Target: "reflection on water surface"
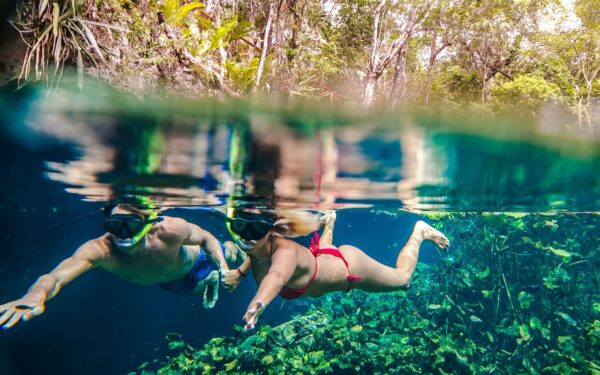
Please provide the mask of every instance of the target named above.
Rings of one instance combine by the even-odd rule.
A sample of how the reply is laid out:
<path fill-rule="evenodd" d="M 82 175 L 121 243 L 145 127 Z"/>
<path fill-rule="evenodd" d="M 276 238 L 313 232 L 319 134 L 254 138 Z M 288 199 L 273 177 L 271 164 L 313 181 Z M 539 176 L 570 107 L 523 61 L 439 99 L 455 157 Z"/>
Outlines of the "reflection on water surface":
<path fill-rule="evenodd" d="M 46 161 L 47 176 L 68 186 L 68 191 L 84 196 L 87 200 L 102 201 L 115 194 L 134 193 L 153 196 L 165 206 L 222 205 L 232 200 L 254 204 L 303 207 L 350 207 L 403 208 L 411 210 L 498 211 L 597 211 L 600 192 L 598 142 L 594 140 L 561 140 L 539 133 L 547 127 L 517 122 L 493 123 L 499 120 L 431 120 L 431 117 L 385 114 L 376 116 L 345 109 L 287 105 L 285 110 L 273 110 L 274 106 L 208 102 L 175 104 L 167 101 L 147 101 L 103 91 L 90 96 L 65 89 L 49 95 L 23 95 L 14 106 L 15 97 L 3 101 L 10 122 L 11 136 L 30 145 L 58 142 L 74 148 L 79 156 L 67 162 Z"/>

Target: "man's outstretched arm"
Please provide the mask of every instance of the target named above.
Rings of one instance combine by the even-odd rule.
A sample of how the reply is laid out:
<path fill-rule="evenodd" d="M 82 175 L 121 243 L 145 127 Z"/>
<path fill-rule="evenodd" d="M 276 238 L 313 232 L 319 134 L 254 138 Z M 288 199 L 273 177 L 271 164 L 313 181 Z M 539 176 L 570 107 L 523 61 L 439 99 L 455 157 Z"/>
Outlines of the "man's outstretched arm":
<path fill-rule="evenodd" d="M 95 258 L 94 254 L 98 254 L 97 245 L 94 241 L 90 241 L 83 245 L 70 257 L 64 260 L 54 269 L 50 273 L 43 275 L 32 285 L 24 296 L 16 300 L 0 306 L 0 327 L 7 329 L 12 327 L 22 320 L 26 321 L 42 314 L 45 310 L 45 303 L 53 298 L 58 294 L 62 287 L 84 273 L 95 267 L 94 262 Z"/>

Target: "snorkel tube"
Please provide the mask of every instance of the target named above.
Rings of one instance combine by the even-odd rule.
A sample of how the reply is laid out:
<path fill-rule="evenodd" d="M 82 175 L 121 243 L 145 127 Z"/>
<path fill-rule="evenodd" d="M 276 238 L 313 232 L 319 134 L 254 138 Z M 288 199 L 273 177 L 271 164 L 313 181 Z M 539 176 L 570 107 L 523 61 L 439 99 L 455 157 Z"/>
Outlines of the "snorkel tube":
<path fill-rule="evenodd" d="M 242 236 L 232 230 L 231 225 L 232 221 L 236 218 L 236 208 L 232 206 L 228 206 L 226 210 L 225 216 L 232 220 L 226 220 L 226 227 L 229 233 L 231 238 L 238 248 L 245 253 L 249 252 L 254 248 L 254 244 L 250 241 L 243 239 Z"/>
<path fill-rule="evenodd" d="M 231 237 L 234 241 L 240 237 L 239 235 L 232 231 L 230 222 L 232 221 L 226 220 L 226 227 Z M 226 211 L 225 216 L 231 219 L 235 219 L 235 213 L 236 209 L 234 207 L 230 206 L 226 208 Z"/>
<path fill-rule="evenodd" d="M 223 221 L 232 240 L 241 250 L 246 251 L 250 250 L 254 246 L 251 242 L 242 238 L 240 234 L 235 232 L 232 228 L 232 224 L 236 219 L 236 207 L 228 206 L 224 213 L 214 209 L 208 210 L 208 215 L 212 216 L 219 219 Z"/>

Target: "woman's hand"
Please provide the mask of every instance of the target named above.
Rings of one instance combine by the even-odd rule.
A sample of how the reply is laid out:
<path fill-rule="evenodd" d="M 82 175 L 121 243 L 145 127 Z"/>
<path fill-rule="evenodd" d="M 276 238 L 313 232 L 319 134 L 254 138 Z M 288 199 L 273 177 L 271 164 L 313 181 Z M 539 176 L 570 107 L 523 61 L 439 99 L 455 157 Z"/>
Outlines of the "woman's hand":
<path fill-rule="evenodd" d="M 222 271 L 222 280 L 224 286 L 226 290 L 230 292 L 236 289 L 240 282 L 242 277 L 242 274 L 236 269 L 232 270 Z"/>
<path fill-rule="evenodd" d="M 20 320 L 27 321 L 34 317 L 41 315 L 45 310 L 44 299 L 42 296 L 37 296 L 28 294 L 23 297 L 14 301 L 5 304 L 0 306 L 0 326 L 4 329 L 10 328 L 17 324 Z"/>
<path fill-rule="evenodd" d="M 259 300 L 258 300 L 249 307 L 247 311 L 243 317 L 243 319 L 246 323 L 243 330 L 247 331 L 251 329 L 254 329 L 258 319 L 265 309 L 265 305 Z"/>

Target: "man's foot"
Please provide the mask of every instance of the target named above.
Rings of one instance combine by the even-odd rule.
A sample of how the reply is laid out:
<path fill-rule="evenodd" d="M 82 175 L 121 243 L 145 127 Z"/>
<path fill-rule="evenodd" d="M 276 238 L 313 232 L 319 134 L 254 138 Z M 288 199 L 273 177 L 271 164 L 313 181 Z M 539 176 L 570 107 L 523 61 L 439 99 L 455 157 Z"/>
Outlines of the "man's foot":
<path fill-rule="evenodd" d="M 413 233 L 420 233 L 423 240 L 428 240 L 432 242 L 435 246 L 442 250 L 446 250 L 450 247 L 450 242 L 446 236 L 439 231 L 429 225 L 423 221 L 418 221 L 415 225 Z"/>

